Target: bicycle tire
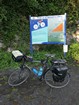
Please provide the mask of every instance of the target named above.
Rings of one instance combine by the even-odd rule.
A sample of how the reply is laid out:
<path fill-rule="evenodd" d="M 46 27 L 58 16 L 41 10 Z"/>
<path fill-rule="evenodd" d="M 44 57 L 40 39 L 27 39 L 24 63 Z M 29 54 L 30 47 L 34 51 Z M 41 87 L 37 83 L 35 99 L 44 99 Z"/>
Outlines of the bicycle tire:
<path fill-rule="evenodd" d="M 51 70 L 50 70 L 46 72 L 45 76 L 45 80 L 46 84 L 52 88 L 62 88 L 66 86 L 66 84 L 67 86 L 70 80 L 70 75 L 71 74 L 67 73 L 65 78 L 64 81 L 60 82 L 56 82 L 54 81 L 52 76 L 53 74 Z"/>
<path fill-rule="evenodd" d="M 20 68 L 17 69 L 9 76 L 8 83 L 10 86 L 16 86 L 20 85 L 25 82 L 28 78 L 30 73 L 29 68 L 25 67 L 24 67 L 22 71 Z"/>

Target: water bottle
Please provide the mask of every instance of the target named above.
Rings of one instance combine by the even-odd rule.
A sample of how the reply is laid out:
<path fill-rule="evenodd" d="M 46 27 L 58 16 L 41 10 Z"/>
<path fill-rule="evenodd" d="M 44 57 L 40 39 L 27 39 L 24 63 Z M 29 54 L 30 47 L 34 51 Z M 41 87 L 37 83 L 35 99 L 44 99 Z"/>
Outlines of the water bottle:
<path fill-rule="evenodd" d="M 38 71 L 34 68 L 32 70 L 36 76 L 37 74 L 38 76 Z"/>
<path fill-rule="evenodd" d="M 38 76 L 41 76 L 43 72 L 43 68 L 41 66 L 40 69 L 38 73 Z"/>

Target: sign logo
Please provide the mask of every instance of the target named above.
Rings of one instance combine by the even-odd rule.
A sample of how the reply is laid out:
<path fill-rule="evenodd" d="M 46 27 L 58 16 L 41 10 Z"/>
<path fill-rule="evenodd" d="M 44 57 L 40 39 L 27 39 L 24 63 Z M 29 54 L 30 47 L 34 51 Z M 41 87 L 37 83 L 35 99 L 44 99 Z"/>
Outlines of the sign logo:
<path fill-rule="evenodd" d="M 37 23 L 33 25 L 33 27 L 36 31 L 36 29 L 45 27 L 45 22 L 44 24 L 43 20 L 39 20 L 38 22 L 37 20 Z"/>

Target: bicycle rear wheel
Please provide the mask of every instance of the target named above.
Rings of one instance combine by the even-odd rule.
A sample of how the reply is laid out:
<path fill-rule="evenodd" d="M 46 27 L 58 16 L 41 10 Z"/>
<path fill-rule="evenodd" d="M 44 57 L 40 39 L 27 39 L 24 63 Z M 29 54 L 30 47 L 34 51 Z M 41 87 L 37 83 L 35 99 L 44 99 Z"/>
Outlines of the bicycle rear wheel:
<path fill-rule="evenodd" d="M 16 86 L 20 85 L 28 79 L 30 71 L 29 72 L 29 68 L 25 67 L 22 69 L 19 68 L 17 69 L 9 76 L 8 83 L 10 86 Z"/>
<path fill-rule="evenodd" d="M 64 87 L 69 83 L 70 79 L 70 75 L 71 74 L 67 73 L 65 79 L 61 82 L 55 82 L 53 79 L 53 75 L 52 70 L 51 72 L 50 70 L 46 72 L 45 76 L 45 80 L 46 84 L 53 88 L 63 88 Z"/>

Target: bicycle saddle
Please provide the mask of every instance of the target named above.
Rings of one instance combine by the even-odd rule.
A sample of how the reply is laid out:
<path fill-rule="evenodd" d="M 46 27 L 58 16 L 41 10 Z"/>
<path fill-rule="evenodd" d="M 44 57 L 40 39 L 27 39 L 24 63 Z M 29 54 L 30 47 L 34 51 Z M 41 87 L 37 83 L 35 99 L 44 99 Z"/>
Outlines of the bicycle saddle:
<path fill-rule="evenodd" d="M 45 54 L 46 57 L 55 57 L 55 54 Z"/>
<path fill-rule="evenodd" d="M 53 63 L 61 63 L 62 64 L 68 62 L 64 59 L 60 59 L 58 60 L 54 60 Z"/>

